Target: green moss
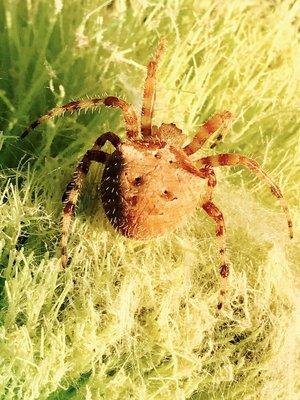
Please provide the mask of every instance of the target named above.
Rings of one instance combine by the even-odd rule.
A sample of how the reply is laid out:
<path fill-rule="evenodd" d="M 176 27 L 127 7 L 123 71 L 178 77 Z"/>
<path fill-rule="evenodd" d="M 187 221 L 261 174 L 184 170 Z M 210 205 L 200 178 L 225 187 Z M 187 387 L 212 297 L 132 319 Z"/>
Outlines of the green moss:
<path fill-rule="evenodd" d="M 0 91 L 1 127 L 0 284 L 0 399 L 185 399 L 189 400 L 220 399 L 296 399 L 299 395 L 297 368 L 298 346 L 296 339 L 298 297 L 294 280 L 299 274 L 299 230 L 292 244 L 288 239 L 285 219 L 270 193 L 248 173 L 239 169 L 217 170 L 218 184 L 214 198 L 226 217 L 228 244 L 232 265 L 226 307 L 217 319 L 214 314 L 219 289 L 218 262 L 213 225 L 199 209 L 187 225 L 163 237 L 145 243 L 117 236 L 104 217 L 96 191 L 102 168 L 93 167 L 74 219 L 69 246 L 71 265 L 65 272 L 60 270 L 57 255 L 62 194 L 78 160 L 100 133 L 111 130 L 124 135 L 119 111 L 104 109 L 94 114 L 65 116 L 38 129 L 22 142 L 17 138 L 29 123 L 54 105 L 85 96 L 109 94 L 123 96 L 139 108 L 146 64 L 160 36 L 167 37 L 168 49 L 159 71 L 156 122 L 175 122 L 190 138 L 202 121 L 217 110 L 230 109 L 236 116 L 233 128 L 215 152 L 235 151 L 255 157 L 280 185 L 291 208 L 295 225 L 299 222 L 299 140 L 299 46 L 297 35 L 299 27 L 299 3 L 291 1 L 266 2 L 216 1 L 86 1 L 4 1 L 0 0 L 0 56 L 1 70 Z"/>

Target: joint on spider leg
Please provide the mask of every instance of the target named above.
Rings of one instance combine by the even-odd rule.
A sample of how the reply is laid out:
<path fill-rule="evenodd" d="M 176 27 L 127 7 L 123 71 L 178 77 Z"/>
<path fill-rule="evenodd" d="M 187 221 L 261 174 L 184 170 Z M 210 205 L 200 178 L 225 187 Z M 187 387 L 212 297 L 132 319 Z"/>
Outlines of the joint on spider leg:
<path fill-rule="evenodd" d="M 69 182 L 62 196 L 62 202 L 65 203 L 68 199 L 71 192 L 72 191 L 76 191 L 80 190 L 80 185 L 77 184 L 76 181 L 72 180 L 73 181 Z"/>
<path fill-rule="evenodd" d="M 208 165 L 204 165 L 199 171 L 204 174 L 204 175 L 208 180 L 209 186 L 215 187 L 217 183 L 216 176 L 214 171 L 212 167 Z"/>
<path fill-rule="evenodd" d="M 213 142 L 210 146 L 210 149 L 214 149 L 219 143 L 223 138 L 223 136 L 224 135 L 220 134 L 216 137 L 214 144 Z"/>
<path fill-rule="evenodd" d="M 63 210 L 63 214 L 66 215 L 70 215 L 72 214 L 75 207 L 75 205 L 73 201 L 68 201 L 65 205 Z"/>
<path fill-rule="evenodd" d="M 227 263 L 225 263 L 221 265 L 220 268 L 220 274 L 222 278 L 227 278 L 229 275 L 229 264 Z"/>
<path fill-rule="evenodd" d="M 68 264 L 69 258 L 68 260 L 67 249 L 66 245 L 63 245 L 61 248 L 61 264 L 63 268 L 66 268 Z"/>
<path fill-rule="evenodd" d="M 101 163 L 105 163 L 107 159 L 107 153 L 104 152 L 100 150 L 88 150 L 87 153 L 89 160 L 89 162 L 94 161 Z"/>
<path fill-rule="evenodd" d="M 219 299 L 217 305 L 216 316 L 220 315 L 219 314 L 219 311 L 223 308 L 226 292 L 226 290 L 225 289 L 221 289 L 219 293 Z"/>
<path fill-rule="evenodd" d="M 226 292 L 225 290 L 221 290 L 219 294 L 219 300 L 217 306 L 217 312 L 221 310 L 222 309 L 224 304 L 224 300 Z"/>
<path fill-rule="evenodd" d="M 115 147 L 120 143 L 120 140 L 118 136 L 112 132 L 107 132 L 102 135 L 96 140 L 95 145 L 100 147 L 101 148 L 103 147 L 107 140 L 108 141 Z"/>
<path fill-rule="evenodd" d="M 208 185 L 213 188 L 216 186 L 217 182 L 215 174 L 213 171 L 212 169 L 209 175 L 208 181 Z"/>
<path fill-rule="evenodd" d="M 74 175 L 73 179 L 76 179 L 80 174 L 87 175 L 88 172 L 90 167 L 91 161 L 89 156 L 89 152 L 88 150 L 82 159 L 79 163 Z"/>
<path fill-rule="evenodd" d="M 202 200 L 204 201 L 203 208 L 206 210 L 207 205 L 211 203 L 212 198 L 213 194 L 213 191 L 216 186 L 217 182 L 215 174 L 212 168 L 208 167 L 203 167 L 205 168 L 201 168 L 200 171 L 204 176 L 206 180 L 207 178 L 207 189 L 205 198 Z"/>
<path fill-rule="evenodd" d="M 223 236 L 225 231 L 225 228 L 223 224 L 219 224 L 216 228 L 216 236 L 219 237 Z M 219 221 L 222 221 L 222 217 L 221 220 L 219 217 Z M 224 251 L 223 254 L 225 251 L 224 249 Z M 220 253 L 221 255 L 221 250 Z"/>
<path fill-rule="evenodd" d="M 280 190 L 277 186 L 273 185 L 275 186 L 271 186 L 270 189 L 271 193 L 276 197 L 279 199 L 283 197 L 283 196 Z"/>
<path fill-rule="evenodd" d="M 288 221 L 289 235 L 290 239 L 293 239 L 294 235 L 293 234 L 293 224 L 291 220 Z"/>

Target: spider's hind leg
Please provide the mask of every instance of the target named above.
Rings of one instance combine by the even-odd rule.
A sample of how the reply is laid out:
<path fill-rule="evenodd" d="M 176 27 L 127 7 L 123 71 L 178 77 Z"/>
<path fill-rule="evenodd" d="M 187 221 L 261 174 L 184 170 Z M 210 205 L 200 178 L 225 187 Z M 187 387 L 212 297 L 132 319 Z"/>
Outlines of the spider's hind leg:
<path fill-rule="evenodd" d="M 70 232 L 70 227 L 71 221 L 78 198 L 88 172 L 92 161 L 101 163 L 105 163 L 109 155 L 106 153 L 100 150 L 107 140 L 110 142 L 116 147 L 120 140 L 118 136 L 111 132 L 107 132 L 99 137 L 94 144 L 91 150 L 87 151 L 78 165 L 75 171 L 72 179 L 67 186 L 62 199 L 64 205 L 61 222 L 62 223 L 61 236 L 61 261 L 63 269 L 67 266 L 68 257 L 67 254 L 67 243 Z"/>

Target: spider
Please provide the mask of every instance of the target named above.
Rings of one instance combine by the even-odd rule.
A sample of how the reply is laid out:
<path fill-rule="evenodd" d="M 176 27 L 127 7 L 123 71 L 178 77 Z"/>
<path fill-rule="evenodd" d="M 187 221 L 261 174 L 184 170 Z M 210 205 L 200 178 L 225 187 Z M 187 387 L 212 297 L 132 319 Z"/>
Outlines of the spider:
<path fill-rule="evenodd" d="M 216 227 L 215 233 L 217 238 L 220 260 L 219 270 L 221 281 L 217 310 L 222 309 L 229 272 L 229 260 L 226 249 L 224 215 L 213 201 L 213 190 L 217 183 L 214 167 L 239 165 L 248 168 L 269 186 L 273 195 L 279 200 L 286 215 L 290 237 L 293 238 L 292 223 L 288 208 L 279 188 L 254 160 L 240 154 L 227 153 L 202 157 L 196 161 L 192 161 L 190 156 L 203 147 L 212 134 L 218 133 L 217 139 L 211 147 L 215 147 L 231 124 L 233 117 L 229 111 L 214 114 L 202 125 L 189 144 L 184 146 L 186 135 L 174 124 L 163 124 L 159 127 L 152 124 L 156 91 L 156 74 L 165 46 L 165 40 L 160 40 L 155 54 L 148 64 L 144 88 L 140 122 L 133 106 L 124 100 L 113 96 L 72 101 L 64 105 L 55 107 L 32 123 L 21 135 L 21 139 L 40 124 L 65 113 L 103 106 L 118 108 L 122 111 L 126 130 L 126 140 L 121 140 L 114 132 L 107 132 L 98 137 L 92 148 L 85 153 L 63 195 L 62 231 L 61 236 L 61 262 L 63 267 L 67 267 L 67 241 L 69 236 L 71 219 L 83 184 L 92 162 L 105 164 L 100 186 L 100 195 L 105 213 L 112 226 L 122 235 L 137 239 L 148 239 L 162 235 L 167 231 L 173 230 L 200 206 L 214 222 Z M 115 147 L 115 151 L 110 154 L 101 150 L 107 140 Z"/>

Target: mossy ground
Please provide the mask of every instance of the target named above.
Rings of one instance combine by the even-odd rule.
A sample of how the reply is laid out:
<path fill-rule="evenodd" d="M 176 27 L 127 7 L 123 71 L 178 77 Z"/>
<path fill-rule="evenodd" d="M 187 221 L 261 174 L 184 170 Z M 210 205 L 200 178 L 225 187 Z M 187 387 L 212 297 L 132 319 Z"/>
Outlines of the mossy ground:
<path fill-rule="evenodd" d="M 191 400 L 218 399 L 298 399 L 300 394 L 297 385 L 297 311 L 298 300 L 295 280 L 299 273 L 299 130 L 300 126 L 299 105 L 299 23 L 300 3 L 296 1 L 137 1 L 0 0 L 0 35 L 1 179 L 0 233 L 1 265 L 0 288 L 0 399 L 12 399 L 186 399 Z M 74 219 L 69 246 L 71 265 L 66 271 L 60 271 L 57 253 L 62 194 L 78 160 L 99 134 L 108 130 L 124 135 L 119 111 L 103 109 L 95 114 L 66 116 L 42 127 L 21 142 L 18 137 L 27 124 L 53 106 L 88 95 L 116 94 L 140 107 L 145 66 L 160 36 L 167 37 L 168 48 L 159 72 L 156 122 L 175 122 L 190 138 L 202 121 L 217 110 L 230 109 L 236 116 L 233 128 L 216 152 L 234 151 L 255 157 L 280 185 L 290 206 L 296 228 L 295 241 L 289 242 L 284 215 L 267 188 L 241 168 L 216 171 L 219 184 L 214 198 L 226 217 L 228 244 L 232 265 L 226 306 L 217 319 L 214 314 L 219 289 L 217 252 L 212 222 L 199 210 L 185 227 L 156 240 L 140 242 L 118 236 L 107 223 L 97 197 L 97 184 L 101 168 L 93 167 Z M 204 154 L 213 153 L 207 146 Z"/>

